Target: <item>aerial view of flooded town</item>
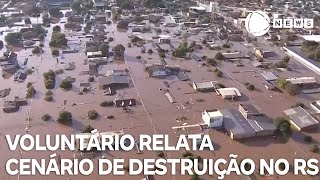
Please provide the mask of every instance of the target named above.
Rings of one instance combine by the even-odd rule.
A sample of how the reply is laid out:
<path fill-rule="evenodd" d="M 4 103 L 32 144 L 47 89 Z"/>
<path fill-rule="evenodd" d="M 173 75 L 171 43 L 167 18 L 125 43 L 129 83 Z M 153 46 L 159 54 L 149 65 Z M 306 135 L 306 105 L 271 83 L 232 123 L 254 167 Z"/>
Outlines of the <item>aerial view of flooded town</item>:
<path fill-rule="evenodd" d="M 230 159 L 229 154 L 237 154 L 237 160 L 249 158 L 257 162 L 261 159 L 287 159 L 290 163 L 294 159 L 320 158 L 320 128 L 320 0 L 310 0 L 172 0 L 0 0 L 0 65 L 2 77 L 0 77 L 0 102 L 2 109 L 0 113 L 0 180 L 83 180 L 87 179 L 160 180 L 202 180 L 217 179 L 218 175 L 190 175 L 172 174 L 148 176 L 142 174 L 133 176 L 126 173 L 121 176 L 114 175 L 102 176 L 95 172 L 89 176 L 81 175 L 59 175 L 52 174 L 44 176 L 37 174 L 30 176 L 21 175 L 13 176 L 6 172 L 6 161 L 12 158 L 19 159 L 23 158 L 50 159 L 51 151 L 26 151 L 20 150 L 10 151 L 4 135 L 28 134 L 40 136 L 62 134 L 89 134 L 94 130 L 102 133 L 123 135 L 129 134 L 136 138 L 141 134 L 169 134 L 169 144 L 176 144 L 180 134 L 190 135 L 194 134 L 209 135 L 215 151 L 145 151 L 133 150 L 128 152 L 122 151 L 56 151 L 58 158 L 78 159 L 89 158 L 95 161 L 102 158 L 112 159 L 117 158 L 129 159 L 134 157 L 139 159 L 154 158 Z M 246 17 L 250 13 L 257 10 L 265 12 L 271 20 L 275 18 L 290 19 L 312 19 L 313 28 L 270 28 L 268 32 L 262 36 L 255 36 L 246 29 Z M 320 179 L 320 176 L 296 176 L 291 170 L 285 175 L 260 175 L 258 170 L 249 176 L 232 174 L 224 178 L 233 180 L 242 179 L 279 179 L 283 180 Z"/>

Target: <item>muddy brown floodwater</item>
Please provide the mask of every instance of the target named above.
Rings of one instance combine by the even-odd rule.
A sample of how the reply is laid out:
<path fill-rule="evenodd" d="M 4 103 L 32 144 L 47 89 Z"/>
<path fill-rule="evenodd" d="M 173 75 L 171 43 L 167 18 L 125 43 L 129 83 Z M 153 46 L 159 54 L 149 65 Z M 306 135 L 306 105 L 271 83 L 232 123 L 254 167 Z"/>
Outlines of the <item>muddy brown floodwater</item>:
<path fill-rule="evenodd" d="M 98 176 L 96 171 L 90 177 L 84 176 L 58 176 L 54 175 L 44 176 L 37 175 L 33 176 L 9 176 L 5 171 L 5 162 L 11 158 L 24 158 L 49 159 L 50 152 L 23 152 L 19 150 L 10 151 L 3 135 L 9 134 L 13 136 L 17 134 L 25 134 L 25 127 L 30 123 L 30 134 L 34 135 L 38 134 L 42 135 L 69 134 L 79 133 L 85 125 L 90 125 L 102 132 L 107 131 L 113 131 L 122 129 L 127 133 L 137 136 L 141 134 L 170 134 L 170 144 L 174 145 L 178 137 L 171 128 L 185 123 L 192 124 L 201 123 L 201 111 L 209 109 L 237 108 L 239 103 L 251 103 L 259 107 L 259 111 L 265 113 L 271 117 L 283 116 L 282 112 L 296 102 L 301 101 L 308 105 L 310 101 L 320 98 L 318 94 L 305 96 L 291 97 L 285 94 L 266 90 L 263 83 L 263 77 L 259 74 L 262 70 L 254 68 L 247 60 L 243 60 L 244 67 L 235 67 L 232 63 L 221 62 L 217 65 L 224 72 L 222 78 L 217 78 L 212 71 L 213 67 L 201 66 L 201 62 L 193 60 L 177 60 L 168 55 L 164 60 L 171 66 L 176 66 L 189 70 L 188 74 L 190 81 L 185 82 L 179 81 L 177 77 L 171 76 L 165 79 L 171 85 L 169 89 L 178 103 L 170 104 L 160 89 L 166 89 L 162 79 L 156 79 L 148 77 L 144 69 L 145 64 L 161 63 L 157 53 L 149 54 L 140 54 L 141 49 L 135 46 L 128 48 L 130 30 L 123 32 L 118 32 L 115 24 L 105 27 L 109 37 L 114 37 L 114 41 L 110 43 L 110 48 L 120 43 L 126 47 L 125 62 L 114 62 L 100 67 L 99 72 L 104 73 L 108 70 L 129 68 L 131 81 L 130 87 L 119 91 L 113 96 L 103 96 L 103 91 L 98 88 L 95 80 L 92 91 L 84 95 L 77 95 L 81 82 L 87 82 L 89 75 L 79 75 L 79 72 L 88 70 L 88 65 L 83 64 L 86 58 L 84 41 L 89 41 L 89 39 L 78 39 L 74 32 L 62 29 L 74 43 L 79 43 L 80 52 L 75 54 L 64 54 L 59 56 L 59 65 L 51 54 L 49 44 L 53 25 L 62 25 L 64 24 L 52 24 L 44 41 L 44 52 L 41 56 L 32 55 L 32 49 L 17 50 L 19 64 L 23 63 L 24 59 L 29 58 L 27 68 L 34 68 L 35 72 L 23 82 L 15 82 L 12 77 L 8 79 L 0 78 L 0 88 L 11 88 L 11 92 L 7 99 L 11 99 L 16 96 L 25 97 L 27 83 L 32 82 L 37 92 L 34 98 L 30 100 L 28 106 L 21 107 L 19 111 L 14 113 L 6 113 L 0 112 L 0 153 L 0 180 L 65 180 L 69 178 L 79 180 L 96 179 L 139 180 L 142 176 L 129 176 L 126 172 L 125 176 Z M 269 159 L 285 158 L 291 161 L 295 158 L 319 158 L 319 154 L 310 153 L 307 145 L 303 143 L 303 137 L 301 133 L 295 132 L 293 136 L 288 143 L 280 143 L 274 137 L 257 138 L 235 141 L 222 131 L 210 130 L 209 133 L 215 146 L 216 151 L 198 151 L 192 152 L 204 158 L 223 158 L 228 159 L 229 153 L 238 154 L 240 158 L 251 158 L 257 163 L 259 158 Z M 227 86 L 238 88 L 243 95 L 242 99 L 233 102 L 222 99 L 214 93 L 199 93 L 194 91 L 190 85 L 194 81 L 203 81 L 205 80 L 216 80 Z M 57 76 L 56 86 L 53 90 L 54 102 L 43 101 L 46 90 L 44 86 L 43 73 L 50 69 L 55 70 L 62 69 L 67 63 L 75 63 L 76 69 L 72 71 L 66 71 L 62 74 Z M 117 97 L 137 99 L 139 105 L 131 108 L 132 113 L 125 113 L 122 108 L 110 107 L 100 107 L 100 103 L 105 100 L 113 100 Z M 146 151 L 138 155 L 134 151 L 124 152 L 102 152 L 94 161 L 103 156 L 108 159 L 121 158 L 127 159 L 132 158 L 157 158 L 156 153 Z M 282 72 L 277 72 L 277 75 L 285 77 L 306 76 L 318 76 L 306 69 L 302 65 L 291 60 L 290 64 L 296 67 L 294 71 Z M 71 126 L 58 125 L 55 121 L 65 99 L 68 101 L 65 110 L 72 112 L 73 122 Z M 67 75 L 77 79 L 71 91 L 65 92 L 58 87 L 60 83 Z M 155 180 L 188 180 L 191 176 L 171 175 L 155 176 Z M 273 179 L 289 180 L 312 179 L 312 177 L 304 177 L 294 176 L 291 171 L 285 177 L 272 176 Z M 205 49 L 194 52 L 199 56 L 214 57 L 216 52 Z M 95 110 L 99 112 L 99 118 L 95 120 L 87 120 L 87 114 L 88 110 Z M 256 91 L 248 92 L 242 85 L 249 81 L 255 85 Z M 57 154 L 64 158 L 73 158 L 73 152 L 67 151 L 58 151 Z M 167 158 L 181 158 L 182 150 L 178 152 L 166 152 Z M 243 45 L 235 42 L 231 50 L 245 51 Z M 200 38 L 203 33 L 188 38 L 189 42 L 194 41 L 201 43 Z M 46 113 L 53 117 L 48 123 L 41 120 L 41 116 Z M 176 118 L 183 115 L 187 118 L 186 122 L 177 122 Z M 150 39 L 153 33 L 140 34 L 143 38 Z M 252 72 L 234 74 L 233 71 L 242 71 L 244 70 L 254 70 Z M 173 45 L 177 47 L 181 39 L 173 38 Z M 311 134 L 315 140 L 320 138 L 318 131 Z M 240 179 L 236 175 L 232 174 L 224 179 Z M 217 179 L 216 175 L 210 176 L 203 176 L 202 179 Z M 155 53 L 156 51 L 150 43 L 146 43 L 146 49 L 152 48 Z M 275 48 L 280 57 L 284 55 L 281 51 Z M 107 115 L 113 115 L 115 119 L 106 119 Z M 170 49 L 169 45 L 160 45 L 165 49 Z M 136 55 L 142 55 L 142 60 L 136 59 Z M 30 110 L 30 122 L 26 121 L 28 114 Z M 264 179 L 258 176 L 258 170 L 255 174 L 257 179 Z M 204 102 L 197 102 L 196 99 L 204 99 Z M 169 29 L 172 34 L 176 28 Z M 182 104 L 187 104 L 185 108 L 181 108 Z M 265 46 L 262 41 L 258 46 Z M 6 99 L 1 99 L 1 104 Z M 66 21 L 65 17 L 60 21 Z M 5 33 L 0 39 L 4 39 Z M 73 102 L 78 105 L 72 106 Z"/>

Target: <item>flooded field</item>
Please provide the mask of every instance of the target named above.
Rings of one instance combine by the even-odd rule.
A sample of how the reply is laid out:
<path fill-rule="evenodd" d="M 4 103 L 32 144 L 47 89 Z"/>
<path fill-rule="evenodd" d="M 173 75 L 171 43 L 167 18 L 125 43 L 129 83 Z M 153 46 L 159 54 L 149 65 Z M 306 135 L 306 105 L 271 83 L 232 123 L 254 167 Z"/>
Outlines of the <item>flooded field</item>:
<path fill-rule="evenodd" d="M 22 176 L 18 177 L 10 176 L 5 173 L 5 162 L 10 158 L 26 158 L 49 159 L 50 152 L 35 152 L 9 151 L 4 135 L 8 134 L 13 135 L 26 133 L 26 127 L 29 127 L 29 134 L 36 135 L 74 134 L 81 133 L 83 127 L 89 124 L 101 132 L 122 130 L 126 133 L 136 136 L 143 134 L 170 134 L 170 144 L 175 144 L 178 138 L 171 127 L 180 126 L 184 123 L 191 124 L 202 123 L 201 114 L 204 110 L 209 109 L 237 108 L 240 103 L 250 103 L 256 105 L 260 111 L 273 118 L 284 115 L 283 111 L 297 102 L 309 103 L 320 98 L 319 94 L 309 95 L 301 95 L 293 97 L 286 94 L 267 90 L 264 86 L 264 79 L 261 75 L 262 69 L 254 67 L 247 58 L 242 60 L 243 67 L 236 67 L 233 63 L 221 61 L 216 66 L 223 71 L 223 77 L 219 78 L 213 73 L 214 67 L 204 66 L 199 62 L 193 59 L 188 60 L 172 58 L 170 51 L 164 59 L 169 66 L 174 66 L 188 70 L 189 81 L 181 81 L 175 76 L 170 76 L 165 79 L 150 78 L 145 70 L 145 64 L 161 63 L 158 53 L 152 45 L 154 33 L 144 33 L 138 35 L 151 42 L 145 44 L 146 49 L 153 49 L 153 54 L 141 54 L 141 48 L 136 46 L 126 47 L 130 40 L 128 36 L 132 34 L 131 28 L 127 31 L 118 31 L 115 23 L 106 26 L 107 37 L 113 37 L 114 41 L 109 43 L 110 49 L 118 44 L 123 44 L 126 48 L 124 61 L 115 61 L 99 67 L 99 73 L 105 74 L 109 70 L 129 69 L 129 88 L 118 90 L 116 95 L 110 96 L 103 96 L 103 90 L 99 89 L 96 77 L 92 85 L 92 89 L 88 94 L 79 95 L 80 83 L 88 82 L 89 75 L 80 75 L 80 71 L 88 71 L 88 64 L 86 64 L 85 44 L 90 38 L 78 38 L 75 32 L 64 29 L 63 23 L 57 23 L 45 28 L 48 32 L 44 42 L 44 53 L 40 55 L 32 55 L 32 48 L 28 49 L 14 48 L 20 65 L 28 58 L 26 67 L 34 70 L 24 82 L 15 82 L 12 75 L 10 78 L 0 78 L 0 89 L 11 88 L 10 95 L 0 100 L 0 104 L 17 96 L 24 97 L 27 89 L 27 83 L 32 82 L 37 92 L 33 99 L 28 100 L 28 106 L 24 106 L 14 113 L 8 113 L 0 112 L 0 150 L 2 154 L 0 158 L 0 180 L 19 180 L 64 180 L 71 179 L 82 180 L 90 178 L 95 179 L 141 179 L 142 176 L 117 176 L 99 177 L 95 171 L 95 176 L 57 176 L 53 175 L 45 176 Z M 232 140 L 227 133 L 220 130 L 210 130 L 209 133 L 215 146 L 215 151 L 193 152 L 203 158 L 229 158 L 229 153 L 238 154 L 240 158 L 252 158 L 257 162 L 259 158 L 270 159 L 285 158 L 289 160 L 296 158 L 319 158 L 319 154 L 309 152 L 308 145 L 303 143 L 303 137 L 301 133 L 294 133 L 289 142 L 285 144 L 272 137 L 247 139 L 239 141 Z M 196 92 L 192 87 L 192 82 L 209 81 L 218 81 L 228 87 L 237 87 L 243 95 L 239 100 L 233 101 L 224 100 L 214 92 L 206 93 Z M 57 57 L 52 57 L 49 43 L 54 25 L 60 25 L 68 40 L 80 48 L 78 53 L 61 54 Z M 53 91 L 53 102 L 44 101 L 46 91 L 43 74 L 50 69 L 55 71 L 63 68 L 70 63 L 74 64 L 76 69 L 70 71 L 65 70 L 56 77 L 56 85 Z M 118 158 L 128 159 L 133 158 L 157 158 L 156 152 L 145 152 L 138 154 L 134 152 L 102 152 L 95 160 L 104 157 L 109 159 Z M 320 77 L 292 59 L 288 65 L 294 67 L 292 71 L 281 72 L 276 70 L 275 74 L 280 77 L 311 76 Z M 133 98 L 137 100 L 137 106 L 131 107 L 130 113 L 118 107 L 101 107 L 100 103 L 107 100 L 112 101 L 117 98 Z M 63 110 L 71 111 L 73 118 L 72 125 L 66 126 L 56 123 L 58 113 Z M 69 76 L 76 79 L 71 91 L 64 91 L 59 88 L 61 81 Z M 205 56 L 213 58 L 217 51 L 204 48 L 193 53 L 200 57 Z M 163 91 L 166 87 L 163 81 L 167 81 L 170 86 L 169 90 L 175 98 L 177 103 L 171 104 L 165 96 Z M 168 179 L 183 180 L 188 180 L 191 176 L 171 175 L 155 176 L 156 180 Z M 241 43 L 232 42 L 231 51 L 253 51 L 253 47 L 248 49 Z M 95 110 L 100 114 L 97 120 L 88 120 L 87 115 L 89 110 Z M 290 173 L 283 177 L 273 177 L 274 179 L 297 180 L 302 179 Z M 58 151 L 57 154 L 64 158 L 73 158 L 73 152 L 67 151 Z M 202 33 L 189 37 L 188 42 L 194 41 L 201 44 Z M 166 152 L 167 158 L 181 158 L 182 152 Z M 248 91 L 243 84 L 249 81 L 257 88 L 253 91 Z M 178 47 L 181 39 L 174 36 L 172 43 L 174 47 Z M 280 56 L 276 62 L 280 60 L 285 54 L 276 47 L 272 48 Z M 48 122 L 41 120 L 42 116 L 47 113 L 52 117 Z M 320 139 L 319 131 L 311 133 L 314 140 Z M 177 117 L 186 116 L 186 121 L 178 122 Z M 224 179 L 240 179 L 236 175 L 231 175 Z M 178 28 L 168 28 L 170 35 Z M 216 175 L 212 177 L 206 176 L 202 179 L 217 179 Z M 161 45 L 162 48 L 171 51 L 170 47 L 166 45 Z M 265 45 L 263 40 L 259 40 L 258 47 Z M 0 37 L 0 41 L 5 39 L 6 32 Z M 65 16 L 59 22 L 68 21 Z M 115 119 L 107 119 L 111 114 Z M 137 59 L 136 55 L 141 55 L 141 59 Z M 306 179 L 314 179 L 310 177 L 302 177 Z M 255 172 L 257 179 L 261 178 Z M 203 99 L 202 103 L 196 100 Z M 4 53 L 5 47 L 0 53 Z"/>

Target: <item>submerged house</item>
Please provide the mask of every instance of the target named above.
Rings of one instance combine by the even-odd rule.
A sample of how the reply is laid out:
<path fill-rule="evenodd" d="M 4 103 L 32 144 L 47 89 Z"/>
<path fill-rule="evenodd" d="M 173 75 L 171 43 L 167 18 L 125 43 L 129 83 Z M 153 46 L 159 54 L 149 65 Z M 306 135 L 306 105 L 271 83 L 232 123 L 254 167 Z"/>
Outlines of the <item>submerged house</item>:
<path fill-rule="evenodd" d="M 1 66 L 2 71 L 7 72 L 15 72 L 18 67 L 17 54 L 11 51 L 9 52 L 5 52 L 3 56 L 4 57 L 0 57 L 0 68 Z"/>
<path fill-rule="evenodd" d="M 98 85 L 100 89 L 110 89 L 108 88 L 114 89 L 118 89 L 125 88 L 129 87 L 129 80 L 127 76 L 126 76 L 112 75 L 114 76 L 102 77 L 98 78 Z"/>
<path fill-rule="evenodd" d="M 180 72 L 180 68 L 176 67 L 169 67 L 164 65 L 160 65 L 155 64 L 148 66 L 145 69 L 149 76 L 149 77 L 162 78 L 166 78 L 166 76 L 175 75 L 176 75 Z"/>
<path fill-rule="evenodd" d="M 223 117 L 223 126 L 225 130 L 229 133 L 232 139 L 241 139 L 254 137 L 261 136 L 268 136 L 273 135 L 276 129 L 275 125 L 273 124 L 272 119 L 268 117 L 264 114 L 259 112 L 253 105 L 249 104 L 240 104 L 238 109 L 225 109 L 221 110 Z"/>

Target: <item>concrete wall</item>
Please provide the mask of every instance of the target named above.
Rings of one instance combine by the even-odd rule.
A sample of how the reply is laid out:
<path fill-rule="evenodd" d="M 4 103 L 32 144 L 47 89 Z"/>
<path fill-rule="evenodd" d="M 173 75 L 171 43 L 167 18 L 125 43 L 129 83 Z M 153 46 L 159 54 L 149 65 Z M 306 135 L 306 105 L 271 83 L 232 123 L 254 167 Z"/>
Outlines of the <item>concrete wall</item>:
<path fill-rule="evenodd" d="M 309 69 L 313 71 L 319 75 L 320 75 L 320 68 L 313 64 L 308 61 L 292 51 L 285 47 L 283 47 L 287 52 L 287 54 L 291 56 L 299 62 Z"/>

